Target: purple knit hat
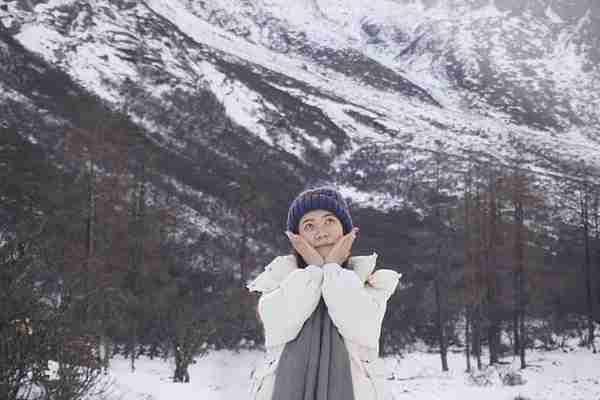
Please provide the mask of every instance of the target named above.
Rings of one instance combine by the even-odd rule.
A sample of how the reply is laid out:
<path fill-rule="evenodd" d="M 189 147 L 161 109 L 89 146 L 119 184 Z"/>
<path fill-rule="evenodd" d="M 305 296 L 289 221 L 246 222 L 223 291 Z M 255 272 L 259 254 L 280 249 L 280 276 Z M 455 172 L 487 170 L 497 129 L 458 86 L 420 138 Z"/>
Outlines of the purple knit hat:
<path fill-rule="evenodd" d="M 294 199 L 290 206 L 287 219 L 287 229 L 296 234 L 298 234 L 299 222 L 303 215 L 310 211 L 320 209 L 327 210 L 333 212 L 341 222 L 343 227 L 343 233 L 346 234 L 352 230 L 353 225 L 348 205 L 342 196 L 340 192 L 330 187 L 318 187 L 316 188 L 307 190 L 302 192 Z"/>

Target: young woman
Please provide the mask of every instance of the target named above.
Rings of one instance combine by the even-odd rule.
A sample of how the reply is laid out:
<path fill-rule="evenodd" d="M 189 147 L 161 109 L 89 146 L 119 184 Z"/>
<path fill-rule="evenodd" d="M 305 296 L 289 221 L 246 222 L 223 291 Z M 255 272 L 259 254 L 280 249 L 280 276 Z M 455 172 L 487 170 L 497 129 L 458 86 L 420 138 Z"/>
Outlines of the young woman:
<path fill-rule="evenodd" d="M 396 288 L 401 274 L 389 269 L 374 270 L 377 253 L 367 256 L 351 256 L 351 248 L 358 231 L 353 225 L 348 206 L 339 192 L 327 186 L 301 192 L 292 203 L 288 213 L 286 232 L 293 248 L 293 254 L 277 257 L 265 267 L 264 271 L 246 287 L 261 294 L 258 304 L 258 313 L 264 327 L 266 355 L 263 363 L 252 373 L 251 400 L 388 400 L 392 394 L 385 389 L 383 361 L 378 357 L 379 338 L 387 301 Z"/>

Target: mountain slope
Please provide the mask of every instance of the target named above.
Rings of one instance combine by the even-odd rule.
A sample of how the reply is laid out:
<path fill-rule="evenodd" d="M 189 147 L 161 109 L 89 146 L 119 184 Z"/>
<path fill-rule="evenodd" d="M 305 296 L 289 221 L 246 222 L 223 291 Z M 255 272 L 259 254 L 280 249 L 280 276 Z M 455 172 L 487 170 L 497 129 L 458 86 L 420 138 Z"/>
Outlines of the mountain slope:
<path fill-rule="evenodd" d="M 251 175 L 274 200 L 273 221 L 283 221 L 288 199 L 304 185 L 333 180 L 360 206 L 380 208 L 378 218 L 385 218 L 385 210 L 407 202 L 395 188 L 399 170 L 414 169 L 421 159 L 431 159 L 431 149 L 466 157 L 470 153 L 508 164 L 516 155 L 524 158 L 529 167 L 539 171 L 562 173 L 562 165 L 581 161 L 600 166 L 599 136 L 600 74 L 598 67 L 598 6 L 583 0 L 570 2 L 571 6 L 549 0 L 525 2 L 448 0 L 304 1 L 212 1 L 158 0 L 136 1 L 79 0 L 6 1 L 0 19 L 7 29 L 3 32 L 25 46 L 19 51 L 36 53 L 68 74 L 75 82 L 101 98 L 113 112 L 126 115 L 165 157 L 163 174 L 179 183 L 182 198 L 209 196 L 214 204 L 222 200 L 227 204 L 216 214 L 225 221 L 236 201 L 231 189 L 242 174 Z M 35 69 L 31 73 L 19 70 L 3 77 L 4 123 L 22 124 L 25 115 L 40 106 L 37 86 L 14 82 L 23 75 L 45 80 Z M 49 110 L 57 137 L 51 140 L 50 127 L 40 121 L 23 131 L 50 146 L 59 139 L 61 125 L 77 124 L 77 114 Z M 47 103 L 69 104 L 60 91 L 65 82 L 59 80 Z M 223 221 L 224 237 L 240 228 Z M 198 215 L 206 215 L 207 207 L 192 205 Z"/>

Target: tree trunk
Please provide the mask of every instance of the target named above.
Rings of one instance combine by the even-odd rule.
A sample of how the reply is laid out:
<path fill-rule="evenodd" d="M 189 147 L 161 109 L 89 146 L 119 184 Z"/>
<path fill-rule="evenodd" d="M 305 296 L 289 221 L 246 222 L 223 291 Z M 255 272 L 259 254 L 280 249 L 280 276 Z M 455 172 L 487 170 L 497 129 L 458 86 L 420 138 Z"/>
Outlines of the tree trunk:
<path fill-rule="evenodd" d="M 589 228 L 589 189 L 586 183 L 584 185 L 580 197 L 580 208 L 582 229 L 584 244 L 584 259 L 587 313 L 588 331 L 587 344 L 588 348 L 592 348 L 594 353 L 596 353 L 594 333 L 594 302 L 592 294 L 591 258 L 590 251 Z"/>
<path fill-rule="evenodd" d="M 513 319 L 512 323 L 513 337 L 513 354 L 518 357 L 520 347 L 519 324 L 519 307 L 516 303 L 513 312 Z M 516 302 L 518 302 L 518 294 L 514 297 L 517 297 Z M 516 282 L 515 287 L 519 284 Z M 519 279 L 515 277 L 515 280 Z"/>
<path fill-rule="evenodd" d="M 100 362 L 101 367 L 104 374 L 108 374 L 108 370 L 110 362 L 111 352 L 110 340 L 106 334 L 101 334 L 98 341 L 98 354 Z"/>
<path fill-rule="evenodd" d="M 465 292 L 463 296 L 465 311 L 465 343 L 466 371 L 471 373 L 471 353 L 470 348 L 472 338 L 471 337 L 470 328 L 472 316 L 472 298 L 475 291 L 474 284 L 475 279 L 470 279 L 473 275 L 475 271 L 474 258 L 471 231 L 473 228 L 471 225 L 471 213 L 472 169 L 472 165 L 470 165 L 465 176 L 464 197 L 464 246 L 465 268 Z"/>
<path fill-rule="evenodd" d="M 489 364 L 492 365 L 498 361 L 498 357 L 496 353 L 496 343 L 495 336 L 496 320 L 495 312 L 496 314 L 495 284 L 494 279 L 495 257 L 494 253 L 496 244 L 495 242 L 496 220 L 496 199 L 495 176 L 490 169 L 488 177 L 487 200 L 487 211 L 485 225 L 487 229 L 487 234 L 484 238 L 485 253 L 484 262 L 486 289 L 485 295 L 486 309 L 486 321 L 487 323 L 486 330 L 489 352 Z"/>
<path fill-rule="evenodd" d="M 86 325 L 89 321 L 89 309 L 90 305 L 88 300 L 88 294 L 91 289 L 90 278 L 90 264 L 92 261 L 94 250 L 94 234 L 96 214 L 96 175 L 94 161 L 93 157 L 90 156 L 88 163 L 88 191 L 86 223 L 86 236 L 85 240 L 86 252 L 85 259 L 83 265 L 83 289 L 82 322 Z"/>
<path fill-rule="evenodd" d="M 249 229 L 250 219 L 248 215 L 249 211 L 242 210 L 242 234 L 239 247 L 239 252 L 238 257 L 240 264 L 240 268 L 241 282 L 242 286 L 245 286 L 245 283 L 248 278 L 249 272 L 247 266 L 248 241 L 249 237 Z"/>
<path fill-rule="evenodd" d="M 475 206 L 478 229 L 475 236 L 476 242 L 475 247 L 474 268 L 476 276 L 474 280 L 475 284 L 475 308 L 473 316 L 473 350 L 476 356 L 477 366 L 478 370 L 482 370 L 482 364 L 481 360 L 482 352 L 481 340 L 482 332 L 482 321 L 483 293 L 485 281 L 484 257 L 485 249 L 485 216 L 483 200 L 481 198 L 481 192 L 477 189 L 475 200 Z"/>
<path fill-rule="evenodd" d="M 469 330 L 470 322 L 470 308 L 468 304 L 466 304 L 465 307 L 465 345 L 466 367 L 466 372 L 471 372 L 470 347 L 470 334 Z"/>
<path fill-rule="evenodd" d="M 153 340 L 150 346 L 149 352 L 149 356 L 151 360 L 152 360 L 159 355 L 158 349 L 158 345 L 156 341 L 154 340 Z"/>
<path fill-rule="evenodd" d="M 496 265 L 497 262 L 496 253 L 498 237 L 497 233 L 498 217 L 496 175 L 494 171 L 490 170 L 488 185 L 488 233 L 486 247 L 486 272 L 487 294 L 486 296 L 487 306 L 486 310 L 487 314 L 488 327 L 487 331 L 489 352 L 489 361 L 490 365 L 494 364 L 498 362 L 498 347 L 497 339 L 499 336 L 499 332 L 497 312 L 497 295 L 496 290 L 497 286 Z"/>
<path fill-rule="evenodd" d="M 526 368 L 525 353 L 525 329 L 524 320 L 525 316 L 524 309 L 524 291 L 525 257 L 524 252 L 525 238 L 523 237 L 524 217 L 523 203 L 519 199 L 515 204 L 516 227 L 517 231 L 515 242 L 515 251 L 517 267 L 516 276 L 517 283 L 516 290 L 517 303 L 516 312 L 516 321 L 519 325 L 516 329 L 515 344 L 517 350 L 518 348 L 521 364 L 521 369 Z"/>
<path fill-rule="evenodd" d="M 188 369 L 189 362 L 188 361 L 184 351 L 180 345 L 176 342 L 174 347 L 175 359 L 175 370 L 173 380 L 175 382 L 181 382 L 188 383 L 190 380 Z"/>
<path fill-rule="evenodd" d="M 520 349 L 519 320 L 521 308 L 520 274 L 522 262 L 521 256 L 521 232 L 519 222 L 519 206 L 518 202 L 515 206 L 515 227 L 514 250 L 515 252 L 514 257 L 515 267 L 513 271 L 514 302 L 513 317 L 513 351 L 515 356 L 519 355 Z"/>
<path fill-rule="evenodd" d="M 449 254 L 445 251 L 446 245 L 446 240 L 449 240 L 447 230 L 444 222 L 447 218 L 442 216 L 441 193 L 441 170 L 442 164 L 441 151 L 438 151 L 435 156 L 436 162 L 435 202 L 435 214 L 437 226 L 437 247 L 434 286 L 437 316 L 436 320 L 438 340 L 443 371 L 448 371 L 447 354 L 447 348 L 445 330 L 446 318 L 445 313 L 445 309 L 447 305 L 447 285 L 442 285 L 440 281 L 446 279 L 445 268 L 446 261 L 442 255 Z M 439 142 L 437 147 L 441 147 L 441 142 Z M 444 286 L 444 293 L 442 294 L 442 286 Z"/>
<path fill-rule="evenodd" d="M 135 372 L 135 366 L 136 354 L 135 350 L 136 346 L 136 337 L 135 332 L 131 335 L 130 342 L 130 364 L 131 372 Z"/>
<path fill-rule="evenodd" d="M 448 371 L 447 356 L 446 341 L 444 329 L 444 320 L 441 301 L 440 289 L 439 276 L 439 271 L 434 280 L 434 285 L 436 301 L 437 313 L 437 324 L 438 342 L 440 346 L 440 354 L 442 365 L 442 371 Z"/>
<path fill-rule="evenodd" d="M 478 371 L 482 369 L 481 355 L 481 323 L 482 317 L 481 308 L 481 304 L 477 304 L 475 307 L 475 311 L 473 315 L 473 351 L 476 357 Z"/>
<path fill-rule="evenodd" d="M 525 317 L 524 306 L 524 302 L 521 303 L 519 323 L 520 323 L 520 361 L 521 362 L 520 369 L 526 369 L 525 349 L 526 344 L 525 337 L 525 322 L 524 324 Z M 521 280 L 521 289 L 523 284 Z M 523 292 L 522 288 L 520 292 Z"/>
<path fill-rule="evenodd" d="M 595 285 L 596 300 L 595 302 L 596 306 L 600 308 L 600 187 L 595 187 L 593 212 L 594 216 L 594 221 L 595 243 L 596 249 L 595 253 L 596 267 L 595 271 L 596 273 L 596 278 L 591 280 Z M 596 309 L 594 318 L 597 323 L 600 324 L 600 313 Z"/>

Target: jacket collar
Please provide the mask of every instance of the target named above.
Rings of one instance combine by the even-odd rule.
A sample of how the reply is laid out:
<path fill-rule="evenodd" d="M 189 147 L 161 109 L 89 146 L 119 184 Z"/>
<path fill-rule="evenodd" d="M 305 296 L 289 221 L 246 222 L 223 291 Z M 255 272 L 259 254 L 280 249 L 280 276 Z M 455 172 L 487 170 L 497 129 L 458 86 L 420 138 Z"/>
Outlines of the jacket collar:
<path fill-rule="evenodd" d="M 278 287 L 282 280 L 290 273 L 298 268 L 294 254 L 282 256 L 276 257 L 272 262 L 265 267 L 265 270 L 246 286 L 251 291 L 267 292 L 273 290 Z M 363 284 L 374 270 L 377 257 L 377 253 L 373 252 L 373 255 L 359 256 L 351 256 L 348 261 L 349 268 L 353 269 Z"/>
<path fill-rule="evenodd" d="M 363 283 L 367 281 L 368 276 L 372 273 L 375 267 L 376 261 L 378 254 L 373 251 L 373 254 L 364 256 L 354 256 L 349 258 L 349 265 L 358 275 L 360 279 Z"/>

